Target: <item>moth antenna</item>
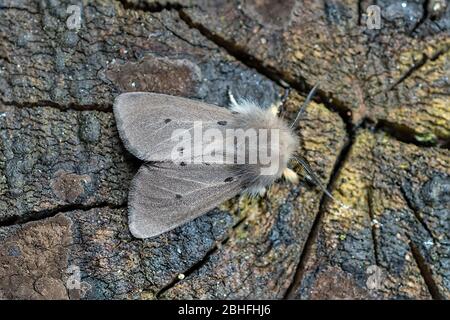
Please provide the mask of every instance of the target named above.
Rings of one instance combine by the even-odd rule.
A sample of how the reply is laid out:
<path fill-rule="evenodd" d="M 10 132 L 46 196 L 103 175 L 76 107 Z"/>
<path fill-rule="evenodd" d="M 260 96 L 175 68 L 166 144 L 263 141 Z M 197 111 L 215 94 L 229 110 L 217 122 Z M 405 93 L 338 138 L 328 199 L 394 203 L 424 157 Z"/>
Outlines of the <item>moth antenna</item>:
<path fill-rule="evenodd" d="M 319 178 L 315 173 L 311 167 L 308 161 L 303 157 L 294 155 L 294 159 L 299 163 L 306 172 L 308 175 L 321 190 L 330 198 L 342 207 L 346 209 L 351 209 L 351 208 L 335 198 L 322 183 L 321 183 Z"/>
<path fill-rule="evenodd" d="M 304 110 L 311 100 L 315 93 L 319 85 L 319 81 L 310 91 L 306 99 L 299 110 L 295 119 L 291 125 L 290 127 L 293 128 L 298 122 Z"/>
<path fill-rule="evenodd" d="M 281 99 L 280 109 L 279 116 L 280 118 L 284 120 L 285 116 L 285 110 L 281 109 L 281 107 L 286 101 L 290 93 L 290 91 L 287 87 L 284 91 L 283 95 Z"/>

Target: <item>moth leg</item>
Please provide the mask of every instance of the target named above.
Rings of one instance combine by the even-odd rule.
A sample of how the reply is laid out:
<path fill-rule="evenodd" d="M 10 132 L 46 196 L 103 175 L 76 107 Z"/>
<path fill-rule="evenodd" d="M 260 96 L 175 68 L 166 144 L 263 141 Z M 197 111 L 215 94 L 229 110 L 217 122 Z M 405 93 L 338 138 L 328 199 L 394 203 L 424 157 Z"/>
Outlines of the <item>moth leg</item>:
<path fill-rule="evenodd" d="M 280 100 L 275 102 L 269 107 L 269 108 L 272 114 L 276 116 L 276 114 L 277 116 L 283 103 L 284 102 Z"/>
<path fill-rule="evenodd" d="M 294 184 L 298 184 L 299 180 L 299 178 L 296 172 L 295 172 L 291 169 L 290 168 L 286 168 L 283 172 L 283 177 L 288 181 Z"/>
<path fill-rule="evenodd" d="M 232 93 L 231 89 L 229 87 L 228 92 L 228 94 L 230 102 L 230 107 L 237 107 L 239 105 L 237 101 Z"/>
<path fill-rule="evenodd" d="M 269 109 L 273 115 L 278 115 L 280 111 L 281 107 L 286 100 L 289 94 L 289 90 L 286 89 L 284 92 L 283 97 L 279 100 L 273 103 L 269 108 Z"/>
<path fill-rule="evenodd" d="M 265 193 L 266 195 L 267 189 L 264 187 L 262 187 L 258 192 L 258 193 L 260 197 L 264 197 Z"/>

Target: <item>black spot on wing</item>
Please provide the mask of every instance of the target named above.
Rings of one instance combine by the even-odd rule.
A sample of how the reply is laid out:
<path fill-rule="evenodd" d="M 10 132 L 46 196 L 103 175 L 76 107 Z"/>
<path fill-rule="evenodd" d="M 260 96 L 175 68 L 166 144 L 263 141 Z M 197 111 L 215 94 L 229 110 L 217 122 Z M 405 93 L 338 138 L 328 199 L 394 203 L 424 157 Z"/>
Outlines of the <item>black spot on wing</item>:
<path fill-rule="evenodd" d="M 165 119 L 164 121 L 166 124 L 172 121 L 171 119 Z"/>
<path fill-rule="evenodd" d="M 227 124 L 227 121 L 218 121 L 217 124 L 224 126 Z"/>
<path fill-rule="evenodd" d="M 180 199 L 183 197 L 179 194 L 176 194 L 175 197 L 176 199 Z"/>
<path fill-rule="evenodd" d="M 233 177 L 228 177 L 223 181 L 226 182 L 232 182 L 233 181 Z"/>

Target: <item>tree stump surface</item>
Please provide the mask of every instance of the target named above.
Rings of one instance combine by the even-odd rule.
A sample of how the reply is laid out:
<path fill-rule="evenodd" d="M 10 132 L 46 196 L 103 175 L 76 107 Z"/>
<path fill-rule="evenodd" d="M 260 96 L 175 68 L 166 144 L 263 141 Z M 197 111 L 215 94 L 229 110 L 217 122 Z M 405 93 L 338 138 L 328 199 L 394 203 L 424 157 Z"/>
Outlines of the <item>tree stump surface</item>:
<path fill-rule="evenodd" d="M 450 299 L 450 122 L 449 93 L 450 3 L 441 0 L 408 2 L 376 1 L 382 12 L 381 30 L 366 27 L 368 1 L 245 1 L 80 1 L 6 1 L 0 6 L 0 257 L 0 298 L 9 299 L 250 299 L 352 299 Z M 126 151 L 120 141 L 112 111 L 113 98 L 125 91 L 152 91 L 198 99 L 224 107 L 229 106 L 228 90 L 241 97 L 252 98 L 265 107 L 282 100 L 281 114 L 288 121 L 293 120 L 309 89 L 320 81 L 319 92 L 306 110 L 298 128 L 302 153 L 339 203 L 331 201 L 296 167 L 302 178 L 297 186 L 280 180 L 262 197 L 238 196 L 188 224 L 149 240 L 134 239 L 127 228 L 127 198 L 129 184 L 141 163 Z M 78 4 L 82 14 L 80 29 L 69 29 L 67 7 Z"/>

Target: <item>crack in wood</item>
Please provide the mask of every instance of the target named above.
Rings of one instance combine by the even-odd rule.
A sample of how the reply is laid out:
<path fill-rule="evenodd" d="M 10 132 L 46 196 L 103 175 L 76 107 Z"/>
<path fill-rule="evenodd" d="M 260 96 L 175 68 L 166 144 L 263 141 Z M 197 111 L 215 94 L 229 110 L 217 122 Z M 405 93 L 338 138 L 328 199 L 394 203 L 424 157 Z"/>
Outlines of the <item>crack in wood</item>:
<path fill-rule="evenodd" d="M 126 208 L 127 204 L 125 203 L 117 205 L 114 205 L 104 202 L 93 205 L 72 204 L 55 207 L 55 208 L 38 211 L 28 213 L 23 216 L 8 218 L 0 222 L 0 227 L 6 227 L 25 224 L 31 222 L 43 220 L 48 218 L 53 217 L 60 213 L 65 213 L 78 210 L 87 211 L 94 209 L 108 208 L 111 209 L 119 209 Z"/>
<path fill-rule="evenodd" d="M 403 183 L 400 189 L 401 191 L 406 204 L 409 208 L 413 215 L 416 221 L 422 226 L 429 236 L 431 238 L 435 241 L 437 241 L 433 235 L 433 234 L 430 229 L 421 216 L 419 210 L 417 210 L 417 206 L 412 203 L 411 199 L 406 195 L 407 191 L 408 190 L 405 190 L 406 187 Z"/>
<path fill-rule="evenodd" d="M 420 250 L 416 247 L 411 239 L 409 239 L 409 243 L 412 255 L 420 271 L 422 277 L 432 298 L 435 300 L 444 300 L 444 296 L 441 293 L 438 286 L 435 281 L 430 267 L 420 252 Z"/>
<path fill-rule="evenodd" d="M 450 149 L 450 139 L 440 139 L 435 142 L 431 142 L 419 141 L 415 138 L 416 134 L 412 129 L 397 123 L 394 123 L 387 120 L 380 119 L 378 120 L 374 129 L 375 132 L 380 131 L 387 134 L 390 137 L 401 142 L 415 145 L 422 148 L 436 147 L 442 149 Z"/>
<path fill-rule="evenodd" d="M 146 1 L 139 1 L 135 3 L 130 2 L 126 0 L 118 0 L 126 10 L 135 10 L 133 11 L 139 10 L 152 13 L 158 13 L 166 10 L 170 11 L 171 10 L 177 11 L 183 8 L 191 8 L 192 6 L 187 5 L 177 2 L 171 2 L 163 3 L 156 1 L 150 3 Z"/>
<path fill-rule="evenodd" d="M 283 298 L 284 299 L 293 299 L 297 290 L 300 286 L 303 279 L 307 263 L 311 257 L 313 246 L 317 241 L 319 235 L 319 231 L 326 207 L 327 202 L 329 199 L 327 195 L 323 194 L 320 200 L 319 210 L 314 220 L 298 262 L 297 267 L 290 285 L 287 290 Z M 343 165 L 347 160 L 348 155 L 354 142 L 354 136 L 351 135 L 339 154 L 330 175 L 329 183 L 327 185 L 327 190 L 332 190 L 334 184 Z"/>
<path fill-rule="evenodd" d="M 373 211 L 373 196 L 372 192 L 373 192 L 372 184 L 367 187 L 367 196 L 368 212 L 370 220 L 371 233 L 372 237 L 373 247 L 374 253 L 373 251 L 376 266 L 380 266 L 379 255 L 378 245 L 376 233 L 376 224 L 374 223 L 375 219 L 375 217 Z"/>
<path fill-rule="evenodd" d="M 9 101 L 7 102 L 0 99 L 0 103 L 5 106 L 10 106 L 18 108 L 31 108 L 48 107 L 64 111 L 74 110 L 75 111 L 96 111 L 109 113 L 112 112 L 112 104 L 101 104 L 85 105 L 81 105 L 73 103 L 69 103 L 66 105 L 62 105 L 53 101 L 46 100 L 42 100 L 37 102 L 23 102 L 19 103 L 14 101 Z"/>
<path fill-rule="evenodd" d="M 261 74 L 283 87 L 290 87 L 302 93 L 307 93 L 310 89 L 306 83 L 306 79 L 291 79 L 280 71 L 272 67 L 264 65 L 262 61 L 251 55 L 242 48 L 213 33 L 201 24 L 193 21 L 185 11 L 181 8 L 178 12 L 180 17 L 190 28 L 198 30 L 202 35 L 232 56 L 241 63 Z M 439 147 L 450 148 L 450 141 L 443 141 L 432 144 L 418 141 L 415 138 L 415 133 L 410 129 L 400 129 L 399 124 L 392 124 L 382 119 L 373 119 L 376 123 L 375 130 L 381 130 L 390 134 L 391 137 L 402 142 L 411 143 L 421 147 L 435 146 Z M 348 112 L 349 110 L 344 104 L 336 100 L 332 104 L 323 91 L 319 88 L 316 93 L 315 101 L 319 103 L 323 103 L 327 109 L 339 115 L 345 124 L 347 133 L 351 136 L 355 132 L 369 120 L 366 116 L 358 125 L 354 125 Z M 429 60 L 435 60 L 441 55 L 446 53 L 448 49 L 436 52 L 432 57 L 427 57 L 423 64 L 411 68 L 410 72 L 395 82 L 391 89 L 399 84 Z"/>
<path fill-rule="evenodd" d="M 411 35 L 426 21 L 429 16 L 428 9 L 429 4 L 429 0 L 425 0 L 422 4 L 423 12 L 422 17 L 417 22 L 414 26 L 409 33 Z"/>
<path fill-rule="evenodd" d="M 384 93 L 391 91 L 396 87 L 403 82 L 408 78 L 415 72 L 421 68 L 429 61 L 434 61 L 440 57 L 441 55 L 445 54 L 450 50 L 447 48 L 443 49 L 445 50 L 440 50 L 430 57 L 428 56 L 424 53 L 423 54 L 422 58 L 417 62 L 409 69 L 398 79 L 385 90 Z"/>
<path fill-rule="evenodd" d="M 248 53 L 242 48 L 213 33 L 200 23 L 195 23 L 183 9 L 179 9 L 178 13 L 180 17 L 189 27 L 198 31 L 209 40 L 219 47 L 223 49 L 230 55 L 249 68 L 252 69 L 266 77 L 282 87 L 287 89 L 292 88 L 301 93 L 306 94 L 313 88 L 307 84 L 305 79 L 292 79 L 287 75 L 273 67 L 265 65 L 262 61 Z M 347 133 L 349 135 L 356 130 L 351 121 L 351 117 L 348 113 L 349 109 L 343 106 L 343 104 L 336 101 L 332 104 L 323 91 L 318 88 L 313 99 L 315 101 L 324 105 L 330 111 L 338 114 L 345 124 Z"/>
<path fill-rule="evenodd" d="M 192 29 L 198 30 L 202 35 L 215 44 L 226 51 L 231 56 L 251 69 L 255 70 L 259 73 L 265 76 L 282 87 L 290 86 L 302 92 L 306 92 L 308 88 L 305 81 L 294 81 L 290 79 L 286 79 L 281 72 L 271 67 L 264 65 L 262 61 L 247 53 L 244 49 L 213 33 L 201 24 L 195 23 L 183 9 L 178 11 L 180 19 L 182 20 Z"/>
<path fill-rule="evenodd" d="M 193 273 L 201 268 L 208 262 L 210 257 L 218 251 L 220 247 L 226 244 L 235 234 L 235 230 L 247 220 L 248 216 L 246 215 L 237 221 L 236 224 L 231 227 L 229 231 L 227 236 L 222 240 L 215 244 L 211 249 L 207 251 L 203 258 L 198 261 L 182 273 L 186 278 Z M 174 279 L 164 286 L 156 293 L 155 298 L 160 299 L 163 294 L 172 288 L 181 281 L 177 275 Z M 146 290 L 143 291 L 145 294 Z"/>
<path fill-rule="evenodd" d="M 151 12 L 157 12 L 165 10 L 172 10 L 177 11 L 181 19 L 191 28 L 199 31 L 202 35 L 246 66 L 265 76 L 281 86 L 285 88 L 292 88 L 300 92 L 307 93 L 310 88 L 307 85 L 305 79 L 295 80 L 291 79 L 280 71 L 264 65 L 264 63 L 246 52 L 234 44 L 214 34 L 201 24 L 195 23 L 189 17 L 182 9 L 190 8 L 177 3 L 163 5 L 159 4 L 155 7 L 147 7 L 140 5 L 134 5 L 124 1 L 120 1 L 126 10 L 141 10 Z M 450 148 L 450 140 L 434 143 L 418 142 L 414 137 L 414 132 L 406 128 L 402 128 L 397 124 L 392 124 L 387 121 L 380 119 L 375 119 L 376 123 L 375 131 L 380 129 L 388 133 L 396 139 L 403 142 L 412 143 L 419 146 L 435 146 L 439 147 Z M 3 102 L 4 105 L 10 105 L 18 107 L 33 107 L 48 106 L 63 110 L 90 111 L 97 111 L 112 112 L 112 104 L 105 104 L 81 105 L 72 103 L 65 105 L 61 105 L 52 101 L 43 101 L 28 103 Z M 314 100 L 323 103 L 327 109 L 339 115 L 345 123 L 347 133 L 355 132 L 368 118 L 364 118 L 359 125 L 353 125 L 348 112 L 349 109 L 337 101 L 332 104 L 319 87 Z M 429 60 L 435 60 L 442 54 L 446 53 L 448 49 L 438 52 L 431 57 L 425 57 L 423 64 L 417 64 L 410 69 L 407 73 L 393 84 L 392 88 L 399 84 Z M 167 30 L 177 36 L 172 30 Z"/>

